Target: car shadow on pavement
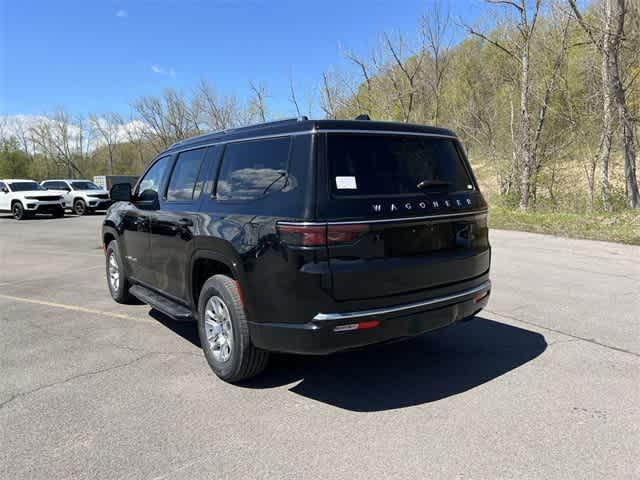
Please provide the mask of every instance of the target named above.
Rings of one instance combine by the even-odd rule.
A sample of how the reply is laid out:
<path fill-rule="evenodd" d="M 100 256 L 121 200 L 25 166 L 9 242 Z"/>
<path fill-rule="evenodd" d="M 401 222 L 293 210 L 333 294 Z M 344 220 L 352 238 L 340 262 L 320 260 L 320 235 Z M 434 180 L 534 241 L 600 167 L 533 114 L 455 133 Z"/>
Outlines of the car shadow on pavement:
<path fill-rule="evenodd" d="M 265 374 L 244 385 L 249 388 L 267 388 L 300 381 L 290 390 L 300 395 L 351 411 L 367 412 L 402 408 L 437 401 L 466 391 L 490 381 L 536 358 L 546 349 L 547 344 L 542 334 L 479 317 L 471 320 L 409 340 L 323 357 L 275 355 Z"/>
<path fill-rule="evenodd" d="M 411 339 L 327 356 L 311 356 L 276 354 L 272 356 L 267 370 L 259 376 L 239 386 L 250 389 L 269 389 L 297 382 L 290 391 L 308 398 L 351 411 L 368 412 L 402 408 L 437 401 L 473 389 L 529 362 L 545 351 L 547 344 L 543 335 L 529 330 L 479 317 L 461 323 Z M 161 323 L 196 346 L 200 346 L 195 323 L 174 322 L 158 312 L 152 311 L 151 315 Z"/>

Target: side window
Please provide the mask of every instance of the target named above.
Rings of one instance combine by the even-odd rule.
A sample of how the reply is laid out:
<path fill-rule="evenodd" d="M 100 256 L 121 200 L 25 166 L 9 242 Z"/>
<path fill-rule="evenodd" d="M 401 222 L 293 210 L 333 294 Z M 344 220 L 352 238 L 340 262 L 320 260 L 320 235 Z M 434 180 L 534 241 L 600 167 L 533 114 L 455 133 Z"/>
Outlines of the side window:
<path fill-rule="evenodd" d="M 137 191 L 137 201 L 145 201 L 154 200 L 157 196 L 159 192 L 164 174 L 169 164 L 171 156 L 165 156 L 156 162 L 147 172 L 140 182 Z"/>
<path fill-rule="evenodd" d="M 202 180 L 199 176 L 204 155 L 206 149 L 199 149 L 184 152 L 179 155 L 175 163 L 167 191 L 166 197 L 167 201 L 179 202 L 190 201 L 198 198 L 202 189 Z"/>
<path fill-rule="evenodd" d="M 225 150 L 217 182 L 216 195 L 219 200 L 250 200 L 260 198 L 270 192 L 286 190 L 290 185 L 288 177 L 289 154 L 290 148 L 290 137 L 285 137 L 267 140 L 259 140 L 228 144 Z"/>
<path fill-rule="evenodd" d="M 6 185 L 2 182 L 0 182 L 0 193 L 4 193 L 5 188 L 6 190 Z"/>

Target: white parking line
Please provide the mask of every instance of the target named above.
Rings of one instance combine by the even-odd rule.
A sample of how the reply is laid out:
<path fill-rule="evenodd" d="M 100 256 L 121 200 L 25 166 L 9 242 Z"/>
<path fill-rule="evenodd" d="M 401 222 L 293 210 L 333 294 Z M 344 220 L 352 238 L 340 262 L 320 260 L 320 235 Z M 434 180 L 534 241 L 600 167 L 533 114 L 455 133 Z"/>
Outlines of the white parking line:
<path fill-rule="evenodd" d="M 100 310 L 87 308 L 75 305 L 71 305 L 51 302 L 31 298 L 11 296 L 9 295 L 0 294 L 0 299 L 3 299 L 32 304 L 51 307 L 84 313 L 106 316 L 113 318 L 145 322 L 152 322 L 153 320 L 146 318 L 134 317 L 129 315 L 109 312 Z"/>

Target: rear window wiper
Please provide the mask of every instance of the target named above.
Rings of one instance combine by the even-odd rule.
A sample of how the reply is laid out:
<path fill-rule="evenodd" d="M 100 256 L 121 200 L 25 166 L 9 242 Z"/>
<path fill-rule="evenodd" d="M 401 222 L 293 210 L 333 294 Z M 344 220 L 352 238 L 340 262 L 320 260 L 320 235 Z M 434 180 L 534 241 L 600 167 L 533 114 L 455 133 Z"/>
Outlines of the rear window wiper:
<path fill-rule="evenodd" d="M 452 185 L 452 182 L 445 181 L 441 180 L 422 180 L 417 184 L 417 188 L 420 189 L 424 189 L 432 187 L 439 187 L 448 186 Z"/>

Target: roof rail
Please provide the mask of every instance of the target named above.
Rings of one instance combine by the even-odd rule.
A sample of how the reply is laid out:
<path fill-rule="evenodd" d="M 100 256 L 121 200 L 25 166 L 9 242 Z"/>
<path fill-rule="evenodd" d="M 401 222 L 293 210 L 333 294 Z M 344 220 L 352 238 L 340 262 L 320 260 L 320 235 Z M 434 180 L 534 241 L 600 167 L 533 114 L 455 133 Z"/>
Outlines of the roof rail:
<path fill-rule="evenodd" d="M 171 149 L 175 147 L 196 141 L 199 139 L 215 135 L 234 132 L 243 131 L 248 129 L 263 128 L 282 125 L 293 124 L 300 122 L 307 121 L 309 117 L 305 116 L 298 117 L 294 117 L 285 119 L 259 123 L 236 127 L 218 130 L 181 140 L 172 144 L 168 149 Z"/>
<path fill-rule="evenodd" d="M 222 129 L 214 131 L 213 131 L 202 134 L 184 139 L 174 143 L 167 148 L 170 149 L 183 144 L 185 143 L 189 143 L 195 140 L 213 135 L 218 134 L 224 133 L 226 130 Z"/>
<path fill-rule="evenodd" d="M 247 129 L 260 128 L 298 123 L 299 122 L 309 120 L 305 115 L 300 117 L 293 117 L 284 119 L 265 122 L 261 122 L 244 126 L 237 127 L 225 130 L 227 132 L 238 131 L 242 131 Z"/>

